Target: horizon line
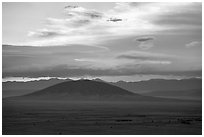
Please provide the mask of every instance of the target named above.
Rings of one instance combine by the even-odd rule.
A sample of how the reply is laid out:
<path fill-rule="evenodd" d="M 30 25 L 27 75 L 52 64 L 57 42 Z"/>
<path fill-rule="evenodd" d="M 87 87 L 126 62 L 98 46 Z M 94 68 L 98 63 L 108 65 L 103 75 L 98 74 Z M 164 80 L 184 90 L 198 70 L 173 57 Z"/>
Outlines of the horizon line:
<path fill-rule="evenodd" d="M 178 80 L 193 79 L 202 79 L 202 77 L 195 77 L 179 78 L 152 78 L 144 80 L 135 80 L 131 81 L 123 80 L 109 81 L 102 79 L 104 78 L 96 77 L 90 78 L 84 77 L 86 78 L 82 77 L 78 78 L 74 77 L 39 77 L 35 78 L 27 77 L 4 77 L 6 78 L 2 78 L 2 83 L 11 82 L 26 82 L 24 83 L 28 82 L 41 81 L 48 81 L 53 79 L 62 80 L 67 80 L 69 79 L 73 81 L 84 80 L 94 80 L 98 79 L 106 82 L 118 82 L 122 81 L 125 82 L 138 82 L 142 81 L 157 80 Z"/>

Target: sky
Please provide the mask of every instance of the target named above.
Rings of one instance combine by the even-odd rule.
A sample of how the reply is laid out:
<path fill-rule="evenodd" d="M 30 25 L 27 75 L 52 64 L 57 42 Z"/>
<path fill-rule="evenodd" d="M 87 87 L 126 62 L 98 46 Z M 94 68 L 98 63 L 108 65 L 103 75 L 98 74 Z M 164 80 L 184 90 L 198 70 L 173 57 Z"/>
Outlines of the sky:
<path fill-rule="evenodd" d="M 92 78 L 97 77 L 109 81 L 117 81 L 121 80 L 134 81 L 156 78 L 161 78 L 170 79 L 174 78 L 178 79 L 192 77 L 201 77 L 202 67 L 202 4 L 198 2 L 174 3 L 143 2 L 117 3 L 92 3 L 94 2 L 78 3 L 20 3 L 4 2 L 2 5 L 2 34 L 3 38 L 2 49 L 2 72 L 3 79 L 22 79 L 22 77 L 26 77 L 38 79 L 47 77 Z"/>

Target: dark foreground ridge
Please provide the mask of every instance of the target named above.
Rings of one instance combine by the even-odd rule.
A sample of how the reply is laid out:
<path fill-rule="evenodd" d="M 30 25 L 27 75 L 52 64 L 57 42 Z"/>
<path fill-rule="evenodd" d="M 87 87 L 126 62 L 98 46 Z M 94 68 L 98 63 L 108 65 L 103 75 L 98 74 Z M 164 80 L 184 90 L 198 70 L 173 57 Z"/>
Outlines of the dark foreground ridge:
<path fill-rule="evenodd" d="M 88 101 L 173 101 L 176 99 L 171 99 L 161 98 L 157 97 L 145 96 L 131 92 L 116 86 L 106 83 L 97 81 L 87 80 L 76 80 L 78 81 L 73 81 L 63 82 L 49 87 L 29 94 L 21 96 L 15 97 L 10 97 L 6 99 L 23 100 L 42 100 L 47 101 L 45 100 L 62 101 L 73 101 L 77 100 Z"/>

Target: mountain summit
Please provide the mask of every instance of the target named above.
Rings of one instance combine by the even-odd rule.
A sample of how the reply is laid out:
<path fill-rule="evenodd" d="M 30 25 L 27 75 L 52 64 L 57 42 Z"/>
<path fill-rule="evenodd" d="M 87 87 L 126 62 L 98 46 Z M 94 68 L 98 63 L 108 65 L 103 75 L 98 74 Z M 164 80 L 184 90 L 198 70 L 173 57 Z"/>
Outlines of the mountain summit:
<path fill-rule="evenodd" d="M 76 80 L 78 81 L 73 81 L 63 82 L 49 87 L 29 94 L 17 97 L 12 97 L 10 98 L 25 100 L 23 99 L 30 100 L 59 100 L 59 101 L 63 100 L 70 101 L 76 100 L 101 101 L 117 101 L 122 101 L 120 100 L 127 101 L 156 101 L 167 100 L 165 99 L 157 98 L 153 97 L 145 96 L 137 94 L 107 83 L 89 80 Z"/>
<path fill-rule="evenodd" d="M 128 97 L 139 96 L 141 95 L 138 95 L 123 89 L 106 83 L 88 80 L 76 80 L 78 81 L 73 81 L 63 82 L 49 87 L 32 93 L 22 96 L 21 97 L 29 99 L 39 99 L 58 100 L 100 100 L 100 99 L 104 100 L 109 100 L 123 98 Z"/>
<path fill-rule="evenodd" d="M 64 96 L 71 96 L 75 95 L 80 96 L 104 96 L 123 95 L 135 95 L 134 93 L 130 92 L 118 87 L 108 84 L 100 82 L 88 80 L 79 80 L 75 81 L 63 82 L 49 87 L 39 91 L 26 95 L 27 96 L 47 96 L 52 95 L 59 96 L 63 95 Z"/>

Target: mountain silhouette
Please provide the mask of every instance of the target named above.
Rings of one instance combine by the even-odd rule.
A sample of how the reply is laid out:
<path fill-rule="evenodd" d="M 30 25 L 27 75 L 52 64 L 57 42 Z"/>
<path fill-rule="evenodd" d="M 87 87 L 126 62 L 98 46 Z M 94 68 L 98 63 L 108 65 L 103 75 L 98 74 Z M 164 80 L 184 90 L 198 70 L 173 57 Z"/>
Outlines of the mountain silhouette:
<path fill-rule="evenodd" d="M 34 92 L 35 91 L 43 89 L 56 84 L 67 81 L 72 81 L 72 79 L 64 79 L 52 78 L 48 80 L 39 80 L 24 82 L 18 82 L 14 81 L 2 82 L 2 96 L 5 97 L 15 96 L 19 96 Z"/>
<path fill-rule="evenodd" d="M 114 82 L 107 82 L 102 80 L 98 78 L 90 80 L 93 82 L 99 82 L 112 85 L 121 88 L 126 91 L 147 96 L 162 97 L 169 98 L 190 99 L 201 99 L 202 91 L 202 79 L 196 78 L 178 80 L 172 79 L 173 80 L 157 79 L 153 79 L 145 81 L 131 82 L 122 81 Z M 35 92 L 36 91 L 40 91 L 51 86 L 64 82 L 72 81 L 74 80 L 68 79 L 61 79 L 53 78 L 49 80 L 44 80 L 25 82 L 3 82 L 2 85 L 2 92 L 3 98 L 8 97 L 16 96 L 20 96 Z M 79 90 L 74 93 L 77 93 L 82 96 L 84 94 L 78 93 L 82 91 L 87 88 L 82 89 L 77 89 Z M 83 81 L 87 81 L 87 79 L 81 79 L 76 83 Z M 77 88 L 79 88 L 81 84 L 78 84 Z M 71 84 L 70 82 L 67 86 Z M 88 88 L 89 90 L 90 92 L 90 88 Z M 69 89 L 69 87 L 66 88 Z M 89 95 L 92 96 L 94 95 Z"/>
<path fill-rule="evenodd" d="M 88 80 L 78 80 L 76 81 L 63 82 L 49 87 L 39 91 L 23 96 L 24 97 L 28 98 L 43 99 L 68 99 L 73 100 L 71 99 L 83 100 L 90 99 L 92 100 L 113 98 L 116 97 L 123 97 L 127 96 L 129 97 L 137 95 L 133 93 L 125 90 L 121 88 L 108 84 L 101 82 L 94 81 Z"/>
<path fill-rule="evenodd" d="M 49 87 L 29 94 L 17 97 L 10 97 L 11 99 L 30 100 L 54 100 L 65 101 L 63 100 L 71 101 L 80 100 L 85 101 L 83 100 L 94 101 L 101 101 L 99 100 L 106 101 L 114 101 L 118 100 L 129 101 L 168 101 L 168 99 L 157 98 L 155 97 L 145 96 L 130 92 L 121 88 L 112 85 L 107 83 L 89 80 L 76 80 L 78 81 L 73 81 L 63 82 Z"/>
<path fill-rule="evenodd" d="M 117 81 L 119 82 L 111 82 L 111 84 L 122 88 L 135 93 L 145 94 L 149 92 L 160 91 L 176 91 L 193 90 L 202 89 L 202 79 L 196 78 L 191 78 L 189 79 L 183 79 L 179 80 L 171 79 L 173 80 L 157 79 L 153 79 L 145 81 L 133 82 Z"/>
<path fill-rule="evenodd" d="M 58 94 L 69 95 L 74 95 L 76 94 L 85 96 L 88 95 L 98 95 L 102 96 L 109 95 L 133 95 L 135 94 L 130 92 L 114 86 L 100 82 L 93 81 L 89 80 L 78 80 L 76 81 L 64 82 L 47 88 L 34 93 L 28 94 L 31 95 L 39 95 L 41 96 L 49 94 L 53 94 L 60 95 Z"/>

